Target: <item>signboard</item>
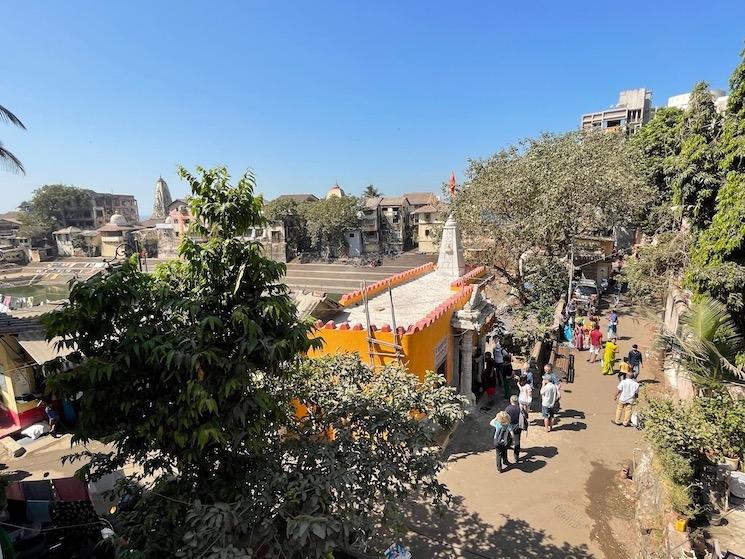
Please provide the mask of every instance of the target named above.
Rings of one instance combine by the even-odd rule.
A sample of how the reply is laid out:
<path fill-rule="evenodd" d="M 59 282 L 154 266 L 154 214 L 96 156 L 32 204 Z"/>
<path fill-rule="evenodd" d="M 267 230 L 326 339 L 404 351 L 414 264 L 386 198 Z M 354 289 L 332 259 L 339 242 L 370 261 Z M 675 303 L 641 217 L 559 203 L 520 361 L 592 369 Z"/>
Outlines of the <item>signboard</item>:
<path fill-rule="evenodd" d="M 435 357 L 434 361 L 435 365 L 435 369 L 438 369 L 442 363 L 444 363 L 447 358 L 448 346 L 448 337 L 446 336 L 438 343 L 435 349 Z"/>

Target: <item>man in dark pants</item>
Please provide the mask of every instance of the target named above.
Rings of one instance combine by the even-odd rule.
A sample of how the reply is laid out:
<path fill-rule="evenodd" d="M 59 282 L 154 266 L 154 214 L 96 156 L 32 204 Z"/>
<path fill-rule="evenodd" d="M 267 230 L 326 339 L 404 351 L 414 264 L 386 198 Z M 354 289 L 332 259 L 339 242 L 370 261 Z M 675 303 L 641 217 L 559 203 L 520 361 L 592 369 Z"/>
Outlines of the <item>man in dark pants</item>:
<path fill-rule="evenodd" d="M 638 377 L 641 368 L 643 364 L 643 354 L 639 350 L 637 344 L 634 344 L 631 350 L 628 355 L 628 362 L 631 367 L 633 372 L 634 378 Z"/>
<path fill-rule="evenodd" d="M 509 415 L 512 429 L 512 436 L 514 444 L 514 461 L 519 462 L 519 455 L 521 447 L 521 435 L 522 429 L 520 426 L 520 422 L 521 412 L 518 401 L 518 396 L 514 395 L 510 397 L 510 404 L 505 408 L 505 412 Z"/>

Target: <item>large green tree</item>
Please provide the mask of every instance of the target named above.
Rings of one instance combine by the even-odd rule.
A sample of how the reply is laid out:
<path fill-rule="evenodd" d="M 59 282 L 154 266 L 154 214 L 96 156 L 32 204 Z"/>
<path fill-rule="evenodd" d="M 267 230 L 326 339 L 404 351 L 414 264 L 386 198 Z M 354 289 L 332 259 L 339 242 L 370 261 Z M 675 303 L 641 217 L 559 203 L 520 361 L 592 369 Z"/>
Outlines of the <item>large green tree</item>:
<path fill-rule="evenodd" d="M 307 231 L 313 248 L 326 251 L 328 256 L 346 253 L 347 248 L 345 236 L 348 231 L 359 229 L 361 217 L 360 199 L 350 196 L 342 197 L 333 197 L 313 202 L 308 202 L 301 204 L 299 210 L 307 225 Z"/>
<path fill-rule="evenodd" d="M 383 195 L 374 185 L 370 184 L 364 190 L 362 194 L 362 198 L 373 198 L 378 197 Z"/>
<path fill-rule="evenodd" d="M 641 227 L 646 234 L 651 235 L 673 229 L 676 221 L 672 209 L 673 183 L 675 175 L 674 168 L 674 159 L 680 153 L 681 125 L 683 118 L 683 111 L 673 107 L 665 107 L 657 110 L 653 118 L 630 138 L 630 143 L 640 151 L 640 167 L 648 184 L 654 192 L 654 198 L 648 212 L 643 217 Z"/>
<path fill-rule="evenodd" d="M 374 373 L 356 357 L 338 356 L 317 361 L 306 360 L 303 353 L 320 342 L 312 340 L 310 326 L 301 322 L 282 280 L 285 267 L 264 257 L 259 243 L 239 240 L 250 227 L 263 224 L 261 199 L 254 196 L 254 177 L 249 173 L 232 185 L 226 169 L 199 170 L 195 176 L 182 169 L 179 173 L 190 183 L 195 236 L 184 236 L 179 251 L 182 259 L 163 266 L 154 274 L 142 274 L 131 261 L 72 287 L 68 305 L 46 317 L 49 338 L 57 336 L 76 351 L 68 357 L 77 365 L 70 371 L 52 371 L 45 382 L 49 393 L 80 400 L 80 415 L 75 441 L 96 439 L 114 444 L 115 452 L 92 455 L 80 474 L 92 479 L 134 462 L 142 471 L 132 479 L 149 485 L 134 509 L 114 518 L 122 556 L 205 558 L 283 557 L 290 559 L 330 557 L 332 549 L 365 547 L 377 530 L 395 524 L 401 503 L 416 491 L 438 502 L 446 492 L 435 476 L 443 464 L 434 447 L 434 427 L 448 425 L 462 416 L 459 398 L 434 375 L 422 382 L 397 367 Z"/>
<path fill-rule="evenodd" d="M 90 191 L 67 185 L 55 184 L 42 186 L 34 191 L 31 200 L 22 203 L 20 218 L 22 224 L 21 233 L 33 238 L 40 238 L 49 237 L 50 233 L 56 229 L 67 227 L 71 218 L 91 218 L 92 198 Z"/>
<path fill-rule="evenodd" d="M 722 182 L 722 175 L 719 164 L 719 154 L 717 143 L 721 130 L 721 120 L 717 112 L 707 82 L 698 82 L 692 90 L 688 108 L 685 112 L 681 126 L 681 140 L 680 151 L 673 160 L 674 177 L 673 182 L 673 203 L 680 208 L 682 217 L 690 218 L 693 225 L 700 229 L 706 228 L 710 222 L 714 212 L 715 199 Z"/>
<path fill-rule="evenodd" d="M 285 228 L 287 242 L 291 249 L 296 252 L 308 250 L 310 247 L 310 240 L 308 236 L 307 225 L 304 217 L 301 215 L 298 202 L 290 198 L 277 198 L 264 204 L 263 215 L 269 221 L 282 222 Z"/>
<path fill-rule="evenodd" d="M 492 265 L 507 279 L 526 303 L 532 301 L 531 289 L 526 289 L 519 262 L 523 255 L 538 252 L 550 259 L 563 258 L 568 255 L 573 238 L 580 234 L 609 233 L 614 227 L 637 223 L 654 197 L 654 191 L 644 180 L 638 165 L 637 152 L 620 133 L 572 132 L 564 134 L 547 134 L 504 149 L 487 159 L 471 161 L 467 173 L 467 180 L 453 201 L 452 210 L 480 263 Z"/>
<path fill-rule="evenodd" d="M 4 167 L 12 172 L 19 172 L 25 174 L 25 170 L 21 161 L 0 142 L 0 166 Z M 8 109 L 0 105 L 0 121 L 25 130 L 25 127 L 21 120 Z"/>
<path fill-rule="evenodd" d="M 693 249 L 690 279 L 695 287 L 702 292 L 708 292 L 727 305 L 730 312 L 736 319 L 741 329 L 745 330 L 745 239 L 745 50 L 742 51 L 742 59 L 730 78 L 730 91 L 719 148 L 721 155 L 720 167 L 725 176 L 725 182 L 717 194 L 715 212 L 710 227 L 700 233 Z"/>

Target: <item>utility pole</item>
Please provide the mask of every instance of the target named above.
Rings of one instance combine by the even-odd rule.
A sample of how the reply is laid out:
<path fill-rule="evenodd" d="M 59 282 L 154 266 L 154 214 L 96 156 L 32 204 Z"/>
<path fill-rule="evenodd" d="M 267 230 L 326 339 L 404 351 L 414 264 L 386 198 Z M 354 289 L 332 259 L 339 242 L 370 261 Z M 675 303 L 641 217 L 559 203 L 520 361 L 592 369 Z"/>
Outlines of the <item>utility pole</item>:
<path fill-rule="evenodd" d="M 569 268 L 568 286 L 567 293 L 566 304 L 568 304 L 571 298 L 572 294 L 572 288 L 574 269 L 573 258 L 574 260 L 574 237 L 572 236 L 570 240 Z"/>

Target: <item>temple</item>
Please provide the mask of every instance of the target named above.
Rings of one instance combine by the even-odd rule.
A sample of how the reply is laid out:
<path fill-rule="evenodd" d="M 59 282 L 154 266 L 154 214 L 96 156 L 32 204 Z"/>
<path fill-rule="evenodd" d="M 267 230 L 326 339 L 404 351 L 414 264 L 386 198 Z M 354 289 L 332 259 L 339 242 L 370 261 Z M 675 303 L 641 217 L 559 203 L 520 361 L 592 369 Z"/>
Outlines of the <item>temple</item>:
<path fill-rule="evenodd" d="M 475 347 L 483 347 L 483 339 L 496 318 L 495 307 L 483 293 L 486 269 L 482 266 L 466 270 L 460 236 L 456 221 L 451 216 L 444 225 L 438 262 L 423 265 L 370 284 L 364 284 L 357 290 L 345 294 L 341 299 L 339 312 L 326 322 L 316 321 L 314 334 L 324 339 L 323 347 L 312 352 L 311 356 L 354 351 L 372 366 L 378 367 L 397 362 L 422 379 L 429 370 L 440 374 L 473 403 L 474 397 L 472 388 Z"/>

